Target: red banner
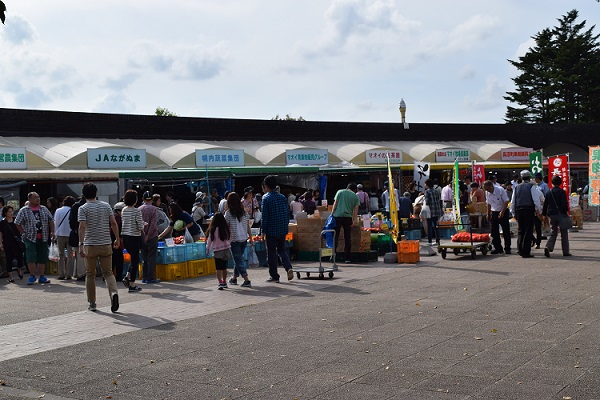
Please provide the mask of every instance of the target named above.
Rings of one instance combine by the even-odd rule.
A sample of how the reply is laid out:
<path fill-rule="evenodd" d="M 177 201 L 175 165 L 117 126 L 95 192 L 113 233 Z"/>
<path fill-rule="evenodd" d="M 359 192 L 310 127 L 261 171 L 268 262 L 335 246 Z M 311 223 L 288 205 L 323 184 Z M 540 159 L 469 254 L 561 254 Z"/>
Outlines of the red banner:
<path fill-rule="evenodd" d="M 485 181 L 485 176 L 484 165 L 473 164 L 472 169 L 472 182 L 474 182 L 478 183 L 480 187 L 482 186 L 484 181 Z"/>
<path fill-rule="evenodd" d="M 559 156 L 548 156 L 548 169 L 549 184 L 551 184 L 551 180 L 553 176 L 557 175 L 561 177 L 562 182 L 560 187 L 565 191 L 567 198 L 567 205 L 571 204 L 570 203 L 570 192 L 569 159 L 568 155 L 563 155 Z"/>

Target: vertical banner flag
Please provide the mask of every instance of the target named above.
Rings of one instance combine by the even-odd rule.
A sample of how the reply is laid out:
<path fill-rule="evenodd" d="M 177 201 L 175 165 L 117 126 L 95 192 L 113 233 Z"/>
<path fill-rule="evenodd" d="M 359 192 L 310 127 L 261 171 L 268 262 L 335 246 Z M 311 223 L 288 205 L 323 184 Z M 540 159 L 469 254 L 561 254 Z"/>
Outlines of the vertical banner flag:
<path fill-rule="evenodd" d="M 557 156 L 552 156 L 548 157 L 548 165 L 549 171 L 548 175 L 550 179 L 556 175 L 560 176 L 562 180 L 561 187 L 565 192 L 567 197 L 567 204 L 570 205 L 570 187 L 569 156 L 567 155 L 561 155 Z"/>
<path fill-rule="evenodd" d="M 474 182 L 478 183 L 481 188 L 485 179 L 485 174 L 484 165 L 480 165 L 475 163 L 473 163 L 472 168 L 472 182 Z"/>
<path fill-rule="evenodd" d="M 395 244 L 397 243 L 399 230 L 398 217 L 397 206 L 397 202 L 391 169 L 390 164 L 390 159 L 388 154 L 387 160 L 388 172 L 388 179 L 389 201 L 390 219 L 392 224 L 391 231 L 391 237 Z"/>
<path fill-rule="evenodd" d="M 600 146 L 589 146 L 589 175 L 588 198 L 588 204 L 591 206 L 600 206 Z"/>
<path fill-rule="evenodd" d="M 420 191 L 425 192 L 425 181 L 429 178 L 430 174 L 430 164 L 425 162 L 415 162 L 414 167 L 414 180 L 416 184 L 416 189 L 418 193 Z"/>
<path fill-rule="evenodd" d="M 543 176 L 543 164 L 542 153 L 541 151 L 538 151 L 530 153 L 529 157 L 530 163 L 530 171 L 532 176 L 536 173 L 540 172 Z"/>
<path fill-rule="evenodd" d="M 456 159 L 454 165 L 453 188 L 454 198 L 453 207 L 453 211 L 455 223 L 460 224 L 461 220 L 460 215 L 460 196 L 459 173 L 459 166 L 458 159 Z M 462 225 L 458 225 L 458 229 L 462 229 Z"/>

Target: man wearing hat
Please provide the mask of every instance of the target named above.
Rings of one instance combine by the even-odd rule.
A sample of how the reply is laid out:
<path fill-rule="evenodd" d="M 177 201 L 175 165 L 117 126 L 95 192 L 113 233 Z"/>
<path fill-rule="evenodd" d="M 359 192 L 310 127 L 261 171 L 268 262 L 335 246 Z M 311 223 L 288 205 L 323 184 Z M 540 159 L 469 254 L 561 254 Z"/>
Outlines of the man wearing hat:
<path fill-rule="evenodd" d="M 538 190 L 533 183 L 530 182 L 531 178 L 531 174 L 529 170 L 523 170 L 520 174 L 523 182 L 514 187 L 510 208 L 518 223 L 518 235 L 517 244 L 519 255 L 524 258 L 534 257 L 531 253 L 531 244 L 533 240 L 533 234 L 534 220 L 537 215 L 541 215 L 542 211 L 542 207 L 540 202 L 540 198 L 537 192 Z"/>
<path fill-rule="evenodd" d="M 494 187 L 498 187 L 502 188 L 502 187 L 497 181 L 497 176 L 495 174 L 491 174 L 489 177 L 489 179 L 492 183 Z"/>
<path fill-rule="evenodd" d="M 142 256 L 143 260 L 142 275 L 142 283 L 149 283 L 147 284 L 157 283 L 156 274 L 156 268 L 158 241 L 158 208 L 152 204 L 152 193 L 148 191 L 143 193 L 143 203 L 139 208 L 142 214 L 142 218 L 144 222 L 144 240 L 142 246 Z"/>
<path fill-rule="evenodd" d="M 205 194 L 198 190 L 195 197 L 195 201 L 192 208 L 192 217 L 197 224 L 201 225 L 203 220 L 206 215 L 206 213 L 203 207 L 204 205 Z"/>

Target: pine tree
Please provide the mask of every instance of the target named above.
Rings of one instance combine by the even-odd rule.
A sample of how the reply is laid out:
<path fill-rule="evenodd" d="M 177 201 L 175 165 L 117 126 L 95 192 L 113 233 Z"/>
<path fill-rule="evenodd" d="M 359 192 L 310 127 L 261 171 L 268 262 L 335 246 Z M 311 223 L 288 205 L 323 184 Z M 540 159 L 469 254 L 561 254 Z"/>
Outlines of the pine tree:
<path fill-rule="evenodd" d="M 560 19 L 557 27 L 544 29 L 533 37 L 536 45 L 517 61 L 507 60 L 520 71 L 520 75 L 512 79 L 516 87 L 515 91 L 508 92 L 504 98 L 515 105 L 508 105 L 505 121 L 511 123 L 581 123 L 600 122 L 600 46 L 598 42 L 599 35 L 593 35 L 594 26 L 584 31 L 586 22 L 577 23 L 578 13 L 575 9 Z"/>

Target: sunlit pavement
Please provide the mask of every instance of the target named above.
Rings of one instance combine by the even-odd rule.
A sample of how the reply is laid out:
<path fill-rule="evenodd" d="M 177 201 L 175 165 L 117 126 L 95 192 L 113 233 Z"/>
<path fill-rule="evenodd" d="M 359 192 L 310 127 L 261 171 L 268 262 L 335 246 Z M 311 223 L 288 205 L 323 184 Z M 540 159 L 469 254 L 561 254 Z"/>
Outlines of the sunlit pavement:
<path fill-rule="evenodd" d="M 98 277 L 98 313 L 88 312 L 83 282 L 53 280 L 52 284 L 27 286 L 24 279 L 14 284 L 0 283 L 0 398 L 87 399 L 226 399 L 230 398 L 285 399 L 581 399 L 600 399 L 600 343 L 600 300 L 598 280 L 600 273 L 600 223 L 586 223 L 583 230 L 570 234 L 572 257 L 561 257 L 560 247 L 547 259 L 542 250 L 533 250 L 535 258 L 523 259 L 517 255 L 448 254 L 445 261 L 440 256 L 422 257 L 418 265 L 373 263 L 342 265 L 333 279 L 304 278 L 288 281 L 281 269 L 281 284 L 266 283 L 267 269 L 250 269 L 252 288 L 231 287 L 219 292 L 215 276 L 143 286 L 144 291 L 130 295 L 120 285 L 121 308 L 112 315 L 106 288 Z"/>

